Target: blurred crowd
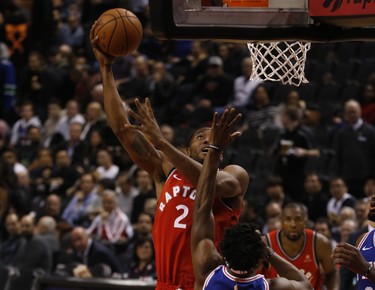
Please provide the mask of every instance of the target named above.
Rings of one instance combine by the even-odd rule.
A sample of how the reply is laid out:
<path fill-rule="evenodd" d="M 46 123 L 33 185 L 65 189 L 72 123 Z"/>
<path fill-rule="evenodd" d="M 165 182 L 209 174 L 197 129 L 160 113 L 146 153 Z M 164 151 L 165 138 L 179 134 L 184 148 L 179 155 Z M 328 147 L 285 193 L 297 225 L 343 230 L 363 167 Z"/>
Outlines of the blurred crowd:
<path fill-rule="evenodd" d="M 3 268 L 0 277 L 13 277 L 14 289 L 21 289 L 39 275 L 87 277 L 116 277 L 122 279 L 152 279 L 156 277 L 151 231 L 157 202 L 152 180 L 146 172 L 134 165 L 107 124 L 103 106 L 103 88 L 99 71 L 91 50 L 88 35 L 93 21 L 108 8 L 123 7 L 132 10 L 142 22 L 144 33 L 140 48 L 130 55 L 119 58 L 113 66 L 118 90 L 128 106 L 133 108 L 135 99 L 149 97 L 164 136 L 183 151 L 187 136 L 196 128 L 209 125 L 214 111 L 222 112 L 226 107 L 234 107 L 244 115 L 238 129 L 242 134 L 225 153 L 223 165 L 233 163 L 243 166 L 251 177 L 241 220 L 247 222 L 256 222 L 263 233 L 279 227 L 282 206 L 291 201 L 301 202 L 306 206 L 310 227 L 325 235 L 334 243 L 348 240 L 349 235 L 367 224 L 368 197 L 375 193 L 375 46 L 371 43 L 313 44 L 306 65 L 306 75 L 311 82 L 298 88 L 249 78 L 253 66 L 246 44 L 211 41 L 188 41 L 158 40 L 152 34 L 148 13 L 148 1 L 90 0 L 37 0 L 31 1 L 5 0 L 0 3 L 0 263 Z"/>

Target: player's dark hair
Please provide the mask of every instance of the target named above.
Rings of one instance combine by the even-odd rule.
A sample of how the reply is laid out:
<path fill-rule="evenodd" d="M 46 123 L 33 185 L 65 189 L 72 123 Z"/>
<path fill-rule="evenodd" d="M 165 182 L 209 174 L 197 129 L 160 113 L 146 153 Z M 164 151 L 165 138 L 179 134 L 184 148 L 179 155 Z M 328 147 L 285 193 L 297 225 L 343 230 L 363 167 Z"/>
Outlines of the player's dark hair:
<path fill-rule="evenodd" d="M 193 138 L 199 131 L 204 130 L 208 130 L 211 128 L 209 127 L 200 127 L 202 128 L 198 128 L 198 129 L 191 132 L 190 133 L 187 138 L 185 144 L 185 145 L 188 149 L 189 146 L 190 148 L 191 142 Z"/>
<path fill-rule="evenodd" d="M 238 223 L 232 227 L 227 229 L 221 242 L 220 243 L 220 249 L 223 256 L 228 264 L 229 267 L 235 270 L 244 271 L 255 270 L 258 266 L 260 260 L 264 258 L 267 252 L 265 243 L 263 242 L 260 234 L 257 230 L 258 228 L 255 224 L 249 223 Z"/>

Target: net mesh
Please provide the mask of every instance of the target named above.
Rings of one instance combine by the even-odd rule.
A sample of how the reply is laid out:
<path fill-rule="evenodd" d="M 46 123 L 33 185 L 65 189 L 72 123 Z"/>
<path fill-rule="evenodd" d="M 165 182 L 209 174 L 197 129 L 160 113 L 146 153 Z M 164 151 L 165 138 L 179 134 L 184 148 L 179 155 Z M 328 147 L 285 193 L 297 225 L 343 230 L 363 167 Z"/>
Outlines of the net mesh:
<path fill-rule="evenodd" d="M 298 41 L 296 42 L 267 42 L 269 43 L 256 42 L 248 43 L 248 47 L 253 64 L 253 70 L 250 79 L 260 79 L 274 81 L 279 81 L 284 84 L 288 84 L 298 86 L 302 83 L 309 83 L 305 76 L 305 65 L 307 53 L 311 47 L 311 42 L 302 42 Z"/>

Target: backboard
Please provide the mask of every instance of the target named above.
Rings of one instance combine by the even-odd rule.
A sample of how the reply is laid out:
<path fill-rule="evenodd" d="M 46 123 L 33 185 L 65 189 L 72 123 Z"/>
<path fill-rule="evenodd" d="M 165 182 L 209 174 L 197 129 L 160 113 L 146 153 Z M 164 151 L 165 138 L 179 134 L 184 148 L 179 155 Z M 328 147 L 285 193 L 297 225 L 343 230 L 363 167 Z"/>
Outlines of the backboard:
<path fill-rule="evenodd" d="M 149 0 L 152 30 L 155 36 L 162 39 L 211 39 L 248 42 L 253 41 L 300 41 L 321 42 L 344 41 L 366 41 L 375 40 L 375 1 L 363 0 L 158 0 Z"/>

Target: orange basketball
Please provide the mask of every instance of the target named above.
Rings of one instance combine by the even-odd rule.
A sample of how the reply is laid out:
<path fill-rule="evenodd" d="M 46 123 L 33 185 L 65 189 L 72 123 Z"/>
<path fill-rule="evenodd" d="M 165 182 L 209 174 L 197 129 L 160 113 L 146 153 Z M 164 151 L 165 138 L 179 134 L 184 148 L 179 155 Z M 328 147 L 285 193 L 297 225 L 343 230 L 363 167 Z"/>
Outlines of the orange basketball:
<path fill-rule="evenodd" d="M 98 40 L 97 44 L 99 49 L 103 52 L 111 56 L 122 56 L 127 55 L 137 49 L 142 39 L 143 31 L 141 23 L 135 14 L 128 10 L 120 8 L 116 8 L 105 11 L 97 20 L 97 25 L 94 32 L 94 36 L 98 36 Z"/>

